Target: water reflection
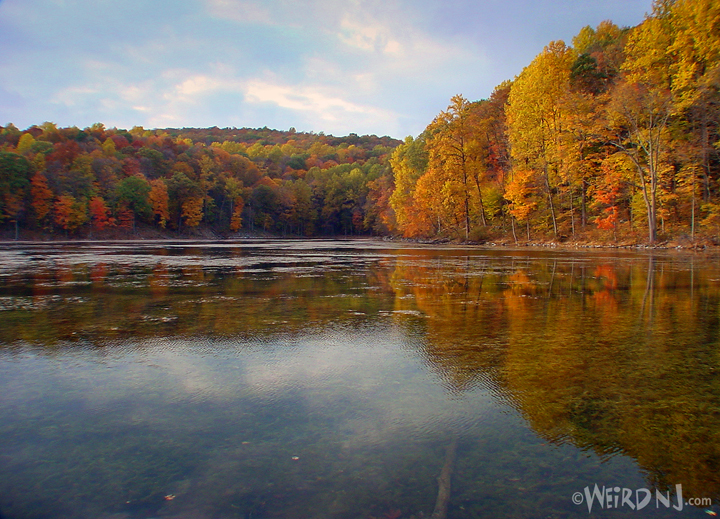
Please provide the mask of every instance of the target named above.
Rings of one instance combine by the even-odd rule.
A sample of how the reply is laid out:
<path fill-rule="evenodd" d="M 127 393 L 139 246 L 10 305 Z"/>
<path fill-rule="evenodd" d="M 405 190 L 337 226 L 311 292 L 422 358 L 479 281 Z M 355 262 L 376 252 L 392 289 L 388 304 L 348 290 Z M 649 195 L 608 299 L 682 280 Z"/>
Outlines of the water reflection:
<path fill-rule="evenodd" d="M 78 510 L 121 517 L 237 515 L 247 517 L 408 517 L 432 510 L 444 450 L 450 438 L 460 437 L 449 517 L 576 515 L 568 497 L 588 483 L 665 488 L 681 483 L 686 496 L 720 498 L 720 380 L 717 373 L 720 269 L 714 259 L 690 256 L 412 248 L 389 249 L 381 244 L 259 242 L 248 245 L 110 247 L 6 250 L 0 292 L 0 388 L 2 395 L 0 438 L 10 447 L 3 457 L 19 477 L 0 486 L 20 507 L 0 498 L 0 512 L 13 517 L 82 517 Z M 61 499 L 63 510 L 52 507 L 68 482 L 54 483 L 52 466 L 71 459 L 83 490 Z M 32 481 L 46 489 L 32 499 L 18 485 Z M 182 505 L 161 501 L 167 493 L 186 496 Z"/>
<path fill-rule="evenodd" d="M 688 495 L 720 496 L 720 380 L 718 376 L 718 295 L 717 270 L 705 263 L 701 271 L 683 264 L 684 259 L 652 258 L 642 261 L 605 260 L 588 265 L 554 259 L 499 270 L 503 265 L 485 264 L 476 269 L 411 266 L 395 270 L 397 302 L 421 309 L 426 316 L 428 357 L 453 388 L 465 389 L 477 381 L 489 381 L 501 399 L 520 411 L 539 435 L 556 444 L 570 443 L 606 458 L 618 452 L 632 456 L 647 474 L 650 484 L 663 488 L 682 482 Z"/>

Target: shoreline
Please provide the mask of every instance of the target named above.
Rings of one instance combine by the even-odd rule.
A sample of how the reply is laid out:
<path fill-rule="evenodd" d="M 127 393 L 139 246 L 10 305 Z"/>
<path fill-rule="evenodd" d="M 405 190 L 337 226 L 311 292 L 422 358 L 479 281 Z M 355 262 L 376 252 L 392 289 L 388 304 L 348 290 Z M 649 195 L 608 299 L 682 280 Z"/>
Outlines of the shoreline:
<path fill-rule="evenodd" d="M 424 247 L 481 249 L 496 250 L 521 250 L 598 251 L 609 250 L 642 252 L 663 251 L 678 251 L 709 254 L 720 252 L 720 247 L 703 240 L 693 244 L 686 244 L 668 241 L 652 245 L 637 243 L 608 244 L 585 242 L 526 241 L 517 243 L 505 241 L 467 242 L 439 239 L 412 239 L 394 236 L 315 236 L 311 237 L 299 236 L 279 236 L 262 233 L 239 233 L 229 236 L 219 236 L 204 232 L 195 236 L 187 235 L 178 236 L 158 235 L 150 236 L 144 235 L 116 237 L 83 237 L 45 236 L 33 239 L 22 238 L 17 240 L 0 237 L 0 244 L 27 246 L 49 244 L 65 245 L 80 244 L 106 244 L 193 243 L 241 243 L 251 241 L 292 241 L 315 242 L 371 242 L 379 244 L 414 245 Z"/>

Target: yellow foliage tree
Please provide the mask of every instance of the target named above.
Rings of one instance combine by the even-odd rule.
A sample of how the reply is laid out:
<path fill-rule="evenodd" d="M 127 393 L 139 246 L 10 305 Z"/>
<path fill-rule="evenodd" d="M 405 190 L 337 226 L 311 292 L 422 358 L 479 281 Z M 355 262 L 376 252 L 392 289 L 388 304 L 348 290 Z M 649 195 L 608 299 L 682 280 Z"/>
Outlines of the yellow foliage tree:
<path fill-rule="evenodd" d="M 203 214 L 202 208 L 203 210 L 204 197 L 191 197 L 184 201 L 182 205 L 182 215 L 185 224 L 189 227 L 197 227 L 202 220 Z"/>
<path fill-rule="evenodd" d="M 165 228 L 166 224 L 169 219 L 169 197 L 166 182 L 162 179 L 156 179 L 151 181 L 150 182 L 151 188 L 148 196 L 148 200 L 152 208 L 153 214 L 161 228 Z"/>
<path fill-rule="evenodd" d="M 559 183 L 562 168 L 560 151 L 564 129 L 562 123 L 565 117 L 565 107 L 564 100 L 569 90 L 570 67 L 574 60 L 574 52 L 560 40 L 549 44 L 518 77 L 512 84 L 507 109 L 508 136 L 510 141 L 512 158 L 516 166 L 526 171 L 533 171 L 539 178 L 544 189 L 551 218 L 554 235 L 558 236 L 558 230 L 553 197 Z"/>

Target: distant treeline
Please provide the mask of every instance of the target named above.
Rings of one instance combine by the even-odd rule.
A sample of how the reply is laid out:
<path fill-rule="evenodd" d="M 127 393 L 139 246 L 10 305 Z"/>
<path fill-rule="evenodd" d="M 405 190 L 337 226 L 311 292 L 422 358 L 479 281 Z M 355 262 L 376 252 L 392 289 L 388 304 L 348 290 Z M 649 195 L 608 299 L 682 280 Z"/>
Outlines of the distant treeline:
<path fill-rule="evenodd" d="M 387 158 L 400 141 L 385 137 L 351 135 L 344 137 L 289 131 L 226 128 L 145 130 L 137 126 L 128 131 L 96 124 L 87 128 L 60 128 L 49 122 L 21 131 L 11 124 L 0 130 L 0 219 L 16 228 L 67 234 L 85 233 L 99 238 L 121 229 L 132 232 L 139 223 L 182 232 L 203 224 L 223 234 L 243 229 L 303 235 L 385 233 L 390 230 L 383 224 L 382 203 L 387 200 L 392 182 Z"/>

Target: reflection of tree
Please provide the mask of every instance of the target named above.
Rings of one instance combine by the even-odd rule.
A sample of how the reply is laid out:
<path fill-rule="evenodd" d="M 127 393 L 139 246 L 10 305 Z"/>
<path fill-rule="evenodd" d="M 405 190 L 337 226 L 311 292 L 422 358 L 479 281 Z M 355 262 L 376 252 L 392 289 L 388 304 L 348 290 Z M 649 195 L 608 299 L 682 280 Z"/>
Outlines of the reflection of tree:
<path fill-rule="evenodd" d="M 414 250 L 379 259 L 376 268 L 366 269 L 350 265 L 319 269 L 317 264 L 299 261 L 286 271 L 274 269 L 272 263 L 251 268 L 185 266 L 180 269 L 156 254 L 156 262 L 144 266 L 107 262 L 68 267 L 61 264 L 6 276 L 0 294 L 2 305 L 0 344 L 23 342 L 52 345 L 64 340 L 101 345 L 112 339 L 141 339 L 161 336 L 234 337 L 302 333 L 312 326 L 349 325 L 395 310 L 399 324 L 421 336 L 426 359 L 452 391 L 464 391 L 481 384 L 522 413 L 538 434 L 556 444 L 569 443 L 605 456 L 620 452 L 634 457 L 656 485 L 682 483 L 687 496 L 720 495 L 720 385 L 717 375 L 717 344 L 720 327 L 720 297 L 714 269 L 688 269 L 669 258 L 654 258 L 647 262 L 618 257 L 600 261 L 555 259 L 543 261 L 529 253 L 510 257 Z M 183 251 L 199 258 L 203 251 Z"/>
<path fill-rule="evenodd" d="M 363 314 L 373 314 L 391 307 L 392 302 L 384 269 L 367 276 L 359 276 L 351 269 L 339 270 L 331 275 L 321 272 L 310 275 L 298 275 L 294 272 L 260 272 L 256 269 L 206 268 L 196 263 L 172 268 L 159 255 L 157 263 L 144 266 L 100 262 L 87 265 L 65 266 L 61 263 L 6 277 L 5 287 L 0 288 L 1 315 L 0 344 L 10 344 L 20 341 L 49 345 L 66 340 L 84 340 L 101 345 L 108 340 L 162 336 L 243 336 L 301 332 L 311 323 L 322 326 L 334 321 L 361 319 Z M 185 250 L 189 254 L 202 255 L 200 251 Z"/>
<path fill-rule="evenodd" d="M 589 267 L 553 261 L 526 263 L 505 271 L 499 263 L 476 264 L 473 270 L 439 264 L 398 266 L 393 277 L 398 307 L 408 309 L 414 306 L 426 315 L 428 360 L 454 390 L 463 390 L 481 382 L 524 415 L 537 433 L 556 444 L 569 443 L 607 457 L 619 452 L 632 456 L 647 473 L 651 484 L 661 487 L 681 483 L 687 494 L 720 496 L 720 382 L 715 373 L 718 362 L 716 350 L 720 296 L 708 273 L 678 269 L 670 261 L 651 258 L 648 264 L 613 260 Z M 414 299 L 402 297 L 412 291 Z"/>

